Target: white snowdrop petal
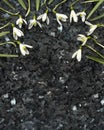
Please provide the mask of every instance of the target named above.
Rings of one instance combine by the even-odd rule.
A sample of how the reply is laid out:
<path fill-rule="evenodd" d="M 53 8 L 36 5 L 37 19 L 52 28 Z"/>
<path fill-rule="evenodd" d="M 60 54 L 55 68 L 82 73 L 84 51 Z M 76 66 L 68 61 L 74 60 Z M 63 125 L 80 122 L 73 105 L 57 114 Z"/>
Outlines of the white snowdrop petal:
<path fill-rule="evenodd" d="M 50 21 L 48 16 L 47 15 L 46 22 L 48 26 L 50 22 Z"/>
<path fill-rule="evenodd" d="M 70 23 L 71 23 L 73 19 L 74 22 L 78 22 L 78 18 L 77 15 L 74 10 L 71 10 L 70 17 Z"/>
<path fill-rule="evenodd" d="M 19 18 L 16 22 L 16 25 L 20 24 L 19 23 Z"/>
<path fill-rule="evenodd" d="M 82 22 L 85 22 L 85 16 L 82 17 Z"/>
<path fill-rule="evenodd" d="M 37 25 L 38 24 L 41 29 L 42 27 L 41 23 L 37 21 Z"/>
<path fill-rule="evenodd" d="M 27 25 L 27 22 L 24 18 L 23 20 L 26 25 Z"/>
<path fill-rule="evenodd" d="M 90 23 L 91 22 L 85 21 L 85 24 L 89 26 L 90 26 L 94 25 Z"/>
<path fill-rule="evenodd" d="M 37 19 L 38 20 L 42 19 L 43 15 L 44 14 L 42 14 L 38 16 Z"/>
<path fill-rule="evenodd" d="M 42 22 L 44 22 L 45 21 L 47 17 L 47 13 L 44 13 L 42 18 Z"/>
<path fill-rule="evenodd" d="M 25 46 L 29 48 L 33 48 L 33 46 L 25 44 L 22 44 Z"/>
<path fill-rule="evenodd" d="M 81 49 L 79 49 L 77 53 L 77 59 L 79 63 L 81 60 Z"/>
<path fill-rule="evenodd" d="M 31 29 L 32 28 L 34 24 L 34 20 L 30 20 L 29 22 L 28 29 Z"/>
<path fill-rule="evenodd" d="M 72 59 L 76 57 L 77 53 L 77 51 L 73 53 L 72 58 Z"/>

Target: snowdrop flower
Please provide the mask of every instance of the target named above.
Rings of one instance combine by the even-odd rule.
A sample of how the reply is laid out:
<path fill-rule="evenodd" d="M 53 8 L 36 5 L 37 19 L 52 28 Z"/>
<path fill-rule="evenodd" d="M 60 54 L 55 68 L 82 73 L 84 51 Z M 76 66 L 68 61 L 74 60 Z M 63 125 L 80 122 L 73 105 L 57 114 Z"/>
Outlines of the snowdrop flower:
<path fill-rule="evenodd" d="M 85 21 L 85 25 L 86 23 L 89 27 L 90 25 L 90 28 L 88 32 L 87 31 L 87 35 L 91 35 L 95 30 L 97 27 L 98 26 L 90 23 L 91 22 Z"/>
<path fill-rule="evenodd" d="M 60 21 L 66 22 L 66 21 L 68 18 L 66 15 L 58 13 L 56 13 L 56 19 L 58 23 L 60 26 L 59 25 L 58 29 L 61 33 L 63 29 L 62 23 Z"/>
<path fill-rule="evenodd" d="M 56 19 L 60 26 L 61 25 L 63 24 L 59 21 L 65 22 L 67 22 L 65 21 L 69 18 L 64 14 L 56 13 Z"/>
<path fill-rule="evenodd" d="M 71 23 L 73 19 L 74 22 L 78 22 L 78 18 L 77 15 L 73 9 L 72 8 L 70 15 L 70 23 Z"/>
<path fill-rule="evenodd" d="M 38 24 L 41 29 L 42 27 L 42 25 L 37 21 L 35 17 L 33 19 L 29 20 L 29 24 L 28 29 L 31 29 L 34 25 L 36 27 Z"/>
<path fill-rule="evenodd" d="M 77 16 L 80 16 L 82 20 L 82 22 L 85 22 L 86 13 L 83 11 L 78 13 L 77 12 Z"/>
<path fill-rule="evenodd" d="M 82 46 L 84 46 L 86 43 L 88 39 L 89 38 L 82 34 L 79 34 L 77 38 L 77 40 L 82 42 Z"/>
<path fill-rule="evenodd" d="M 24 35 L 24 33 L 22 31 L 15 27 L 13 27 L 13 37 L 16 41 L 18 38 L 19 37 L 25 36 Z"/>
<path fill-rule="evenodd" d="M 22 28 L 23 21 L 27 26 L 27 23 L 25 19 L 24 19 L 20 16 L 18 20 L 17 18 L 16 25 L 18 25 L 20 29 L 21 28 Z"/>
<path fill-rule="evenodd" d="M 75 58 L 76 57 L 79 63 L 81 60 L 82 55 L 81 57 L 81 55 L 82 51 L 83 50 L 79 49 L 72 55 L 72 58 Z"/>
<path fill-rule="evenodd" d="M 47 25 L 49 25 L 49 21 L 50 23 L 49 18 L 46 11 L 45 13 L 38 16 L 37 19 L 38 20 L 42 19 L 42 22 L 45 22 L 46 20 Z"/>
<path fill-rule="evenodd" d="M 22 55 L 24 56 L 29 54 L 29 52 L 27 48 L 34 48 L 32 46 L 25 44 L 20 43 L 19 46 L 20 50 Z"/>

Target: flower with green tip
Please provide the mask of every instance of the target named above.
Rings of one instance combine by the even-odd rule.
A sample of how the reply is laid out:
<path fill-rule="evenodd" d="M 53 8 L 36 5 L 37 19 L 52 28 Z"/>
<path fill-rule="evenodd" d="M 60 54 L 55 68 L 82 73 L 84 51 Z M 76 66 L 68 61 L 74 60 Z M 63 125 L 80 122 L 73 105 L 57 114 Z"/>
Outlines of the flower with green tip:
<path fill-rule="evenodd" d="M 16 41 L 18 38 L 19 37 L 25 36 L 24 35 L 24 33 L 19 29 L 15 27 L 13 27 L 13 37 Z"/>
<path fill-rule="evenodd" d="M 38 16 L 37 19 L 38 20 L 42 19 L 42 22 L 45 22 L 46 20 L 47 25 L 49 25 L 49 21 L 50 23 L 49 18 L 46 11 L 45 13 Z"/>
<path fill-rule="evenodd" d="M 68 19 L 67 15 L 59 13 L 56 13 L 56 19 L 60 26 L 61 25 L 63 24 L 59 21 L 66 22 L 67 18 Z"/>
<path fill-rule="evenodd" d="M 80 16 L 83 23 L 84 22 L 85 22 L 86 17 L 86 13 L 83 11 L 78 13 L 77 12 L 77 16 Z"/>
<path fill-rule="evenodd" d="M 23 56 L 28 55 L 29 55 L 29 52 L 27 48 L 34 48 L 32 46 L 22 43 L 20 43 L 19 46 L 21 53 Z"/>
<path fill-rule="evenodd" d="M 86 37 L 86 36 L 82 34 L 78 34 L 77 40 L 82 42 L 82 46 L 84 46 L 86 43 L 88 39 L 88 37 Z"/>
<path fill-rule="evenodd" d="M 85 21 L 85 24 L 89 26 L 90 28 L 88 32 L 87 31 L 87 35 L 91 35 L 95 30 L 98 26 L 90 23 L 91 22 Z"/>
<path fill-rule="evenodd" d="M 59 21 L 66 22 L 67 18 L 68 19 L 67 15 L 58 13 L 56 13 L 56 19 L 59 25 L 58 29 L 61 33 L 63 29 L 62 23 Z"/>
<path fill-rule="evenodd" d="M 27 23 L 25 19 L 24 19 L 20 16 L 18 20 L 17 18 L 16 25 L 18 25 L 20 29 L 21 28 L 22 28 L 23 23 L 25 23 L 27 26 Z"/>
<path fill-rule="evenodd" d="M 29 29 L 31 29 L 34 25 L 36 28 L 37 24 L 40 28 L 42 28 L 42 24 L 41 26 L 40 22 L 37 21 L 35 17 L 33 19 L 29 20 L 28 30 Z"/>

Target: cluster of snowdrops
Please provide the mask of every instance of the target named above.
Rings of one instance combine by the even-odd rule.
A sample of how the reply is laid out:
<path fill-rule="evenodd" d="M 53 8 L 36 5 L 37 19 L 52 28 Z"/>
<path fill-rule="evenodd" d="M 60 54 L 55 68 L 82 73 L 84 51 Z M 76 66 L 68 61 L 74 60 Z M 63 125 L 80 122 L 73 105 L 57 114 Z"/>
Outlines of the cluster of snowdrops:
<path fill-rule="evenodd" d="M 78 34 L 77 40 L 81 42 L 82 43 L 78 50 L 77 51 L 73 53 L 72 58 L 73 58 L 77 57 L 76 58 L 79 63 L 81 61 L 82 53 L 82 49 L 84 45 L 85 45 L 87 41 L 90 37 L 90 36 L 98 26 L 99 25 L 93 24 L 91 23 L 86 20 L 86 12 L 84 11 L 76 13 L 74 9 L 72 9 L 70 13 L 70 18 L 69 16 L 70 22 L 70 23 L 74 22 L 78 22 L 78 18 L 80 17 L 82 22 L 84 22 L 87 26 L 88 24 L 89 28 L 88 32 L 86 32 L 86 35 L 82 34 Z M 40 26 L 38 27 L 42 28 L 42 23 L 41 25 L 40 19 L 42 22 L 46 22 L 47 26 L 48 24 L 49 26 L 50 22 L 48 15 L 48 11 L 46 9 L 46 12 L 42 14 L 37 17 L 34 15 L 33 19 L 30 19 L 28 22 L 20 15 L 16 22 L 16 25 L 18 25 L 18 29 L 13 23 L 12 27 L 13 25 L 13 38 L 16 40 L 18 40 L 18 37 L 23 37 L 24 35 L 23 31 L 21 31 L 22 29 L 22 25 L 25 24 L 28 26 L 28 29 L 32 29 L 33 27 Z M 62 21 L 63 22 L 67 22 L 68 18 L 68 16 L 64 14 L 58 13 L 56 12 L 55 14 L 57 23 L 59 24 L 58 29 L 61 33 L 63 29 Z M 30 45 L 28 45 L 24 43 L 18 42 L 19 43 L 19 47 L 22 55 L 24 56 L 29 54 L 29 50 L 27 49 L 32 48 L 34 48 Z"/>

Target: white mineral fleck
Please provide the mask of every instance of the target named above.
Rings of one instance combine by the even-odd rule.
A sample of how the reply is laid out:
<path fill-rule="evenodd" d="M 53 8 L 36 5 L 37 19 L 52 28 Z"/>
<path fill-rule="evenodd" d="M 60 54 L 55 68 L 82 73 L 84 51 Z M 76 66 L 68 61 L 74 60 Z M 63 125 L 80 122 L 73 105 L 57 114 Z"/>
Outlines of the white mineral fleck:
<path fill-rule="evenodd" d="M 104 99 L 103 99 L 100 101 L 101 105 L 104 105 Z"/>
<path fill-rule="evenodd" d="M 73 111 L 77 111 L 77 106 L 74 105 L 72 108 Z"/>
<path fill-rule="evenodd" d="M 7 93 L 3 95 L 4 98 L 8 98 L 9 97 L 8 93 Z"/>
<path fill-rule="evenodd" d="M 10 103 L 12 104 L 10 105 L 16 105 L 16 100 L 17 99 L 13 98 Z"/>

